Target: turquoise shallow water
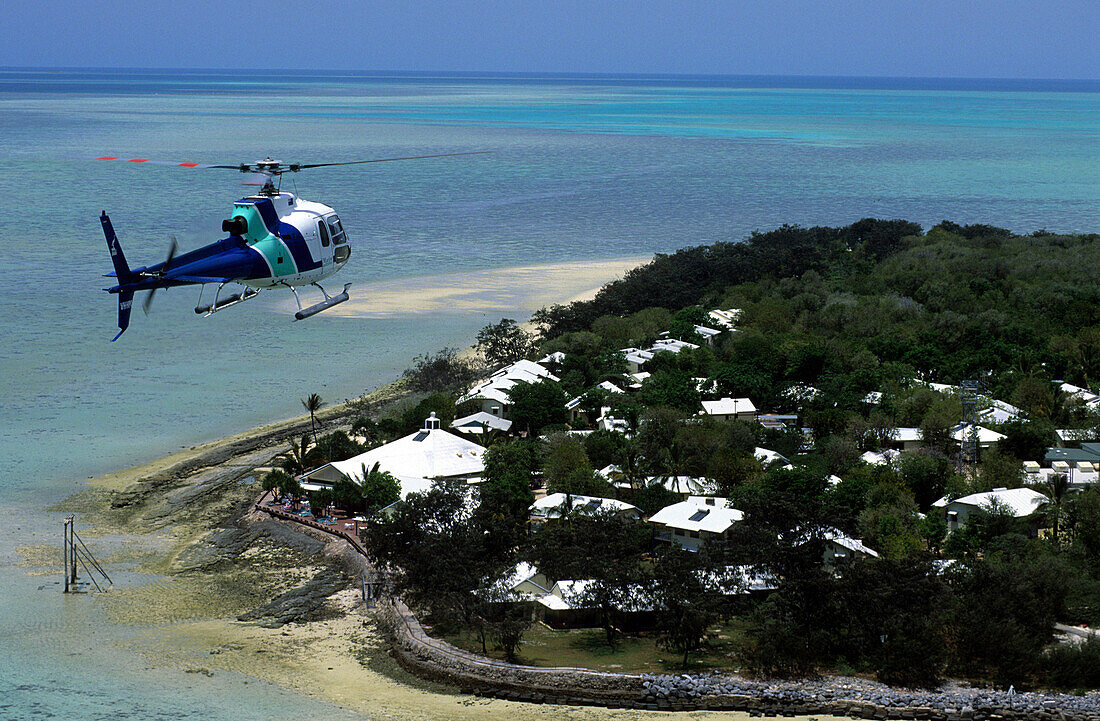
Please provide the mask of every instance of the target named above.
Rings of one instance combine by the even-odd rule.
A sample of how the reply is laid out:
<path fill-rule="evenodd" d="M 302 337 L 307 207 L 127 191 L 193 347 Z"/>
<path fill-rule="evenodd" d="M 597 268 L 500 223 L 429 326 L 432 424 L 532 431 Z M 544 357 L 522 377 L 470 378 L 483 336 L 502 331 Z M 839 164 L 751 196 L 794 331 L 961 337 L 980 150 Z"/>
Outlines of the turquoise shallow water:
<path fill-rule="evenodd" d="M 31 539 L 29 528 L 43 521 L 41 508 L 73 489 L 82 478 L 300 411 L 298 399 L 313 392 L 337 401 L 389 380 L 419 352 L 466 343 L 489 318 L 473 313 L 406 313 L 383 319 L 321 317 L 293 325 L 272 296 L 203 321 L 194 317 L 189 289 L 160 294 L 154 317 L 137 315 L 130 331 L 112 346 L 115 305 L 101 290 L 110 265 L 95 216 L 107 208 L 132 263 L 159 262 L 172 234 L 186 251 L 214 238 L 231 201 L 244 193 L 234 173 L 87 161 L 104 154 L 232 164 L 272 154 L 285 160 L 318 162 L 489 149 L 492 155 L 317 171 L 287 178 L 289 188 L 338 208 L 355 244 L 352 262 L 333 282 L 354 282 L 353 295 L 368 298 L 372 281 L 551 261 L 631 256 L 730 239 L 783 223 L 842 224 L 867 216 L 991 223 L 1018 230 L 1095 231 L 1100 225 L 1100 88 L 1097 84 L 826 79 L 588 78 L 85 72 L 0 70 L 0 173 L 5 203 L 0 239 L 6 273 L 0 353 L 0 404 L 9 422 L 0 441 L 6 472 L 0 478 L 0 501 L 19 522 L 0 529 L 0 718 L 156 716 L 278 718 L 317 710 L 298 695 L 256 691 L 231 677 L 196 685 L 95 644 L 68 639 L 47 621 L 61 617 L 88 633 L 125 633 L 98 626 L 94 611 L 67 602 L 12 564 L 17 544 L 52 540 L 44 530 Z"/>

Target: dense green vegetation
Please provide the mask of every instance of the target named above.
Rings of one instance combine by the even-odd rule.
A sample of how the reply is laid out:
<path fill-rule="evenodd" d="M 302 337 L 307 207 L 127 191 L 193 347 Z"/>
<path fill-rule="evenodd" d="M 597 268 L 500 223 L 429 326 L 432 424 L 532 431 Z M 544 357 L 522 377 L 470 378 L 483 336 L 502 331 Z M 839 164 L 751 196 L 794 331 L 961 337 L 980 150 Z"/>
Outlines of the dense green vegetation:
<path fill-rule="evenodd" d="M 719 243 L 661 256 L 607 286 L 591 301 L 544 309 L 534 316 L 542 331 L 536 344 L 510 321 L 486 328 L 478 341 L 499 360 L 562 351 L 566 358 L 550 367 L 561 381 L 516 386 L 512 391 L 514 429 L 527 438 L 489 437 L 486 482 L 471 511 L 459 513 L 461 490 L 442 486 L 371 529 L 371 548 L 395 571 L 397 587 L 446 626 L 477 628 L 514 657 L 523 625 L 484 584 L 526 559 L 555 579 L 592 579 L 584 594 L 598 615 L 608 647 L 620 642 L 622 614 L 637 601 L 639 587 L 659 599 L 656 628 L 662 647 L 688 658 L 702 649 L 715 619 L 733 619 L 746 630 L 729 662 L 764 674 L 803 675 L 836 668 L 871 673 L 892 684 L 932 685 L 948 674 L 1015 685 L 1095 686 L 1096 645 L 1050 649 L 1054 621 L 1100 624 L 1100 488 L 1071 492 L 1055 479 L 1039 490 L 1052 499 L 1038 519 L 1020 520 L 994 507 L 950 535 L 934 500 L 1025 483 L 1020 465 L 1058 442 L 1054 428 L 1100 430 L 1100 416 L 1053 384 L 1057 379 L 1095 390 L 1100 379 L 1100 287 L 1088 280 L 1088 269 L 1100 267 L 1098 236 L 1017 235 L 991 226 L 942 223 L 925 233 L 913 223 L 867 219 L 843 228 L 784 227 L 737 243 Z M 525 525 L 531 487 L 545 481 L 551 492 L 620 496 L 650 515 L 676 498 L 654 480 L 678 476 L 703 478 L 746 515 L 728 540 L 692 554 L 657 545 L 646 528 L 609 516 L 568 514 L 534 534 Z M 927 382 L 954 384 L 976 380 L 984 398 L 998 398 L 1021 408 L 1026 418 L 989 426 L 1007 437 L 972 463 L 962 463 L 951 431 L 965 415 L 960 395 L 934 391 Z M 697 416 L 702 398 L 750 397 L 761 410 L 797 417 L 785 429 Z M 410 377 L 423 390 L 452 390 L 470 375 L 452 352 L 420 358 Z M 648 347 L 663 332 L 702 347 L 654 356 L 639 389 L 631 390 L 622 348 Z M 736 581 L 704 583 L 698 579 L 744 565 L 766 573 L 776 588 L 764 598 L 746 596 Z M 822 559 L 826 538 L 838 531 L 866 542 L 880 557 L 829 564 Z M 885 449 L 897 427 L 920 428 L 921 447 L 886 465 L 868 465 L 859 455 Z M 694 329 L 712 308 L 741 308 L 738 326 L 707 347 Z M 593 427 L 605 406 L 628 432 L 595 431 L 581 440 L 558 431 Z M 764 467 L 753 451 L 766 447 L 791 460 L 794 468 Z M 593 471 L 616 465 L 627 487 L 614 488 Z M 445 395 L 414 409 L 459 412 Z M 564 414 L 565 399 L 582 397 L 575 419 Z M 617 394 L 596 387 L 603 380 L 629 392 Z"/>

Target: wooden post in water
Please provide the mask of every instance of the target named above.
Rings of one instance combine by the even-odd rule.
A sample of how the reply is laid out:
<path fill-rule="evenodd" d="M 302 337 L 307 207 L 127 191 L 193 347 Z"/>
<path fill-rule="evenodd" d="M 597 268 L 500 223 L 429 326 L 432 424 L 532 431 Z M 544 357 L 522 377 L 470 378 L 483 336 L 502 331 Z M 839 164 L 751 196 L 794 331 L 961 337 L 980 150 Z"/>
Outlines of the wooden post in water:
<path fill-rule="evenodd" d="M 69 525 L 69 517 L 64 520 L 63 530 L 64 534 L 63 553 L 63 565 L 64 587 L 64 593 L 68 593 L 69 591 L 68 563 L 69 543 L 69 537 L 68 533 Z"/>
<path fill-rule="evenodd" d="M 63 563 L 64 587 L 64 592 L 68 593 L 75 590 L 76 572 L 76 553 L 73 536 L 74 515 L 70 515 L 64 519 L 64 542 L 63 549 L 64 559 Z"/>

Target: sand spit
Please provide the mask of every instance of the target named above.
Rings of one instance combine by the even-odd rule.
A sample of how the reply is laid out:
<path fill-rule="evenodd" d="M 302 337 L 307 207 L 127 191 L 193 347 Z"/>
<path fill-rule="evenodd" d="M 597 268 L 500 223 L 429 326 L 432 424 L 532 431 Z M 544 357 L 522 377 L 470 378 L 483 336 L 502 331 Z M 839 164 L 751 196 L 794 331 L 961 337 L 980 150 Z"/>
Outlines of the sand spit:
<path fill-rule="evenodd" d="M 360 289 L 352 299 L 325 313 L 332 316 L 382 318 L 418 313 L 448 311 L 513 314 L 524 314 L 552 304 L 592 298 L 603 284 L 622 276 L 631 269 L 649 261 L 649 256 L 599 261 L 579 261 L 467 272 L 381 281 Z"/>

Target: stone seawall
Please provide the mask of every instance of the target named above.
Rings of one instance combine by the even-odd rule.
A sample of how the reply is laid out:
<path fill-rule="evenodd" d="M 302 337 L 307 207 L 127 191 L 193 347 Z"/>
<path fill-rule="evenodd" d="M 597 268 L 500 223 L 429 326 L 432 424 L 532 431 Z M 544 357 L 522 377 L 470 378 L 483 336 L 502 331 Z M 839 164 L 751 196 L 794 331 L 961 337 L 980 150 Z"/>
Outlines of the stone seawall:
<path fill-rule="evenodd" d="M 1100 721 L 1100 692 L 1083 695 L 1015 693 L 950 685 L 938 691 L 912 691 L 896 689 L 862 679 L 839 677 L 806 681 L 754 681 L 734 676 L 625 674 L 564 667 L 537 667 L 511 664 L 470 653 L 427 635 L 415 615 L 399 598 L 380 599 L 374 613 L 381 631 L 388 636 L 396 662 L 414 675 L 456 687 L 464 693 L 528 702 L 671 711 L 713 710 L 746 712 L 755 716 L 831 715 L 867 719 L 926 719 L 932 721 L 1025 721 Z M 373 572 L 363 546 L 346 533 L 256 504 L 256 508 L 280 520 L 299 524 L 347 542 L 347 558 L 365 578 Z"/>

